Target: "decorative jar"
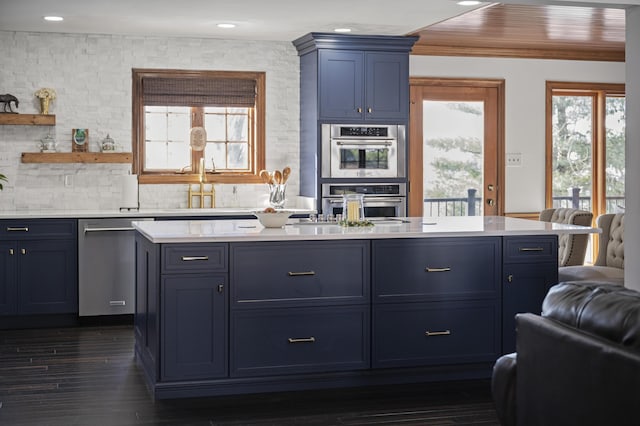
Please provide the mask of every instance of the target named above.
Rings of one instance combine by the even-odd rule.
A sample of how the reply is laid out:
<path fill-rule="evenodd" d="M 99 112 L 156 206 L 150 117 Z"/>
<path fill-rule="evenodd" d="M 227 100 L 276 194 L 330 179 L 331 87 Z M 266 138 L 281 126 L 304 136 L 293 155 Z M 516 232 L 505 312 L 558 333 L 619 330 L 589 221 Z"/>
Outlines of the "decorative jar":
<path fill-rule="evenodd" d="M 365 217 L 364 212 L 364 194 L 344 194 L 343 197 L 343 210 L 342 217 L 344 221 L 351 222 L 359 222 L 364 221 Z"/>

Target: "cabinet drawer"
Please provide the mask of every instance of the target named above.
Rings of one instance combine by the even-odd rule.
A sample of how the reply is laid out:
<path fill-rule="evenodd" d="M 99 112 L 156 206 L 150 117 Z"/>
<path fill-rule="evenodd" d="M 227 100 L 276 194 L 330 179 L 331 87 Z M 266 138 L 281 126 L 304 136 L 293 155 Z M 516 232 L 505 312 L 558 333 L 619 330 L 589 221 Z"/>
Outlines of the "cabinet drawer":
<path fill-rule="evenodd" d="M 75 239 L 77 230 L 77 221 L 69 219 L 50 219 L 26 220 L 13 219 L 9 220 L 0 220 L 0 238 L 16 240 L 29 239 L 40 239 L 44 238 L 51 239 Z"/>
<path fill-rule="evenodd" d="M 540 237 L 504 237 L 504 263 L 515 263 L 548 262 L 557 261 L 558 255 L 558 241 L 557 236 L 542 236 Z"/>
<path fill-rule="evenodd" d="M 373 278 L 375 302 L 429 300 L 494 298 L 499 295 L 500 259 L 500 237 L 494 238 L 440 238 L 417 240 L 382 240 L 373 242 Z"/>
<path fill-rule="evenodd" d="M 228 250 L 226 244 L 162 244 L 162 272 L 222 272 L 227 270 L 227 254 Z"/>
<path fill-rule="evenodd" d="M 381 304 L 374 307 L 373 366 L 381 368 L 391 367 L 495 361 L 500 351 L 500 310 L 497 302 L 481 301 L 477 302 L 441 302 L 427 303 Z"/>
<path fill-rule="evenodd" d="M 347 307 L 269 309 L 239 310 L 232 313 L 231 328 L 231 376 L 258 376 L 287 373 L 321 372 L 362 369 L 369 368 L 369 308 L 365 306 Z"/>
<path fill-rule="evenodd" d="M 278 305 L 325 304 L 368 303 L 369 287 L 369 241 L 315 241 L 310 242 L 258 243 L 248 244 L 240 243 L 231 245 L 231 263 L 232 301 L 238 306 L 246 306 L 260 304 Z"/>

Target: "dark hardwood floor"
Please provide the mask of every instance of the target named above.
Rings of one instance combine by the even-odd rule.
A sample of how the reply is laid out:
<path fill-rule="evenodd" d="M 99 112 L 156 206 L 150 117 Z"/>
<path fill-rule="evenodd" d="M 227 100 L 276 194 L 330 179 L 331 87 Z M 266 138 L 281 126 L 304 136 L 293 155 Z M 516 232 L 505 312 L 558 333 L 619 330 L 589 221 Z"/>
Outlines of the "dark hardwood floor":
<path fill-rule="evenodd" d="M 153 401 L 146 388 L 141 371 L 137 368 L 133 353 L 134 338 L 131 326 L 86 326 L 82 327 L 0 331 L 0 425 L 102 426 L 123 425 L 272 425 L 277 426 L 304 425 L 498 425 L 490 393 L 490 384 L 487 380 L 443 383 L 249 395 L 207 398 Z"/>

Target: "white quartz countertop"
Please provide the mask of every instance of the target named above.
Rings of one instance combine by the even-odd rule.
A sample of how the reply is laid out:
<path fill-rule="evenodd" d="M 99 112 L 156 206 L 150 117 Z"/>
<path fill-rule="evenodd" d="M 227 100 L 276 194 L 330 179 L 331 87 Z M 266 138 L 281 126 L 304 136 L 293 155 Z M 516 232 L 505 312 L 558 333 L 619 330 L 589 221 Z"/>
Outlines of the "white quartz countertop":
<path fill-rule="evenodd" d="M 368 227 L 344 227 L 337 224 L 319 223 L 312 223 L 307 219 L 290 219 L 283 228 L 265 228 L 255 219 L 227 220 L 223 221 L 207 220 L 189 220 L 142 222 L 134 222 L 134 227 L 143 235 L 153 243 L 168 243 L 254 241 L 323 240 L 450 237 L 510 236 L 527 235 L 580 234 L 599 233 L 601 229 L 574 225 L 566 225 L 530 220 L 497 216 L 473 217 L 439 217 L 435 218 L 423 217 L 384 219 L 371 219 L 376 225 Z"/>
<path fill-rule="evenodd" d="M 220 216 L 252 216 L 252 212 L 260 210 L 265 207 L 255 207 L 251 208 L 209 208 L 159 209 L 121 210 L 48 210 L 10 211 L 0 212 L 0 219 L 26 219 L 49 218 L 121 218 L 154 217 L 200 217 L 209 216 L 213 217 Z M 298 214 L 303 214 L 315 213 L 315 210 L 303 209 L 291 209 L 287 208 L 286 210 Z"/>

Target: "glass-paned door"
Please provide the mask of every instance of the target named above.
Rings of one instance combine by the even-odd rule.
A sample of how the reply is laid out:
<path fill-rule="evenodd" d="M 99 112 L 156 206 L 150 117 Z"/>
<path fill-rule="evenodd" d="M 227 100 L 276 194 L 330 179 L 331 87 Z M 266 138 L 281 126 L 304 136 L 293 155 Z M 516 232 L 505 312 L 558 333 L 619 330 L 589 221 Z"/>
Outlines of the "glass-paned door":
<path fill-rule="evenodd" d="M 502 199 L 503 187 L 503 128 L 503 80 L 464 80 L 411 78 L 410 148 L 409 175 L 410 180 L 409 203 L 409 215 L 414 216 L 466 216 L 501 215 L 504 209 Z"/>

